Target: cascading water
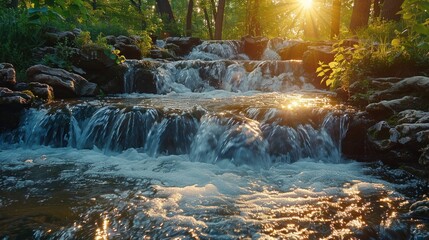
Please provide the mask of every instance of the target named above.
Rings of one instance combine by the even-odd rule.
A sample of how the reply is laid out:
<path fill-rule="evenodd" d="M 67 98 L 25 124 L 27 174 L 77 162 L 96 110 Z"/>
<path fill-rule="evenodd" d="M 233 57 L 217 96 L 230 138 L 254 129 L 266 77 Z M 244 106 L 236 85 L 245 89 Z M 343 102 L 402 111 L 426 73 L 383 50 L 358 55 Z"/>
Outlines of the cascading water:
<path fill-rule="evenodd" d="M 341 142 L 347 132 L 350 111 L 332 101 L 328 93 L 314 91 L 303 71 L 300 61 L 259 61 L 239 60 L 240 46 L 235 42 L 207 42 L 194 49 L 187 60 L 172 62 L 150 61 L 129 61 L 124 84 L 126 94 L 107 97 L 101 100 L 93 99 L 58 102 L 25 111 L 19 129 L 0 135 L 0 239 L 172 239 L 396 239 L 429 237 L 424 226 L 401 218 L 410 200 L 427 192 L 427 185 L 401 170 L 391 169 L 379 163 L 365 164 L 342 158 Z"/>

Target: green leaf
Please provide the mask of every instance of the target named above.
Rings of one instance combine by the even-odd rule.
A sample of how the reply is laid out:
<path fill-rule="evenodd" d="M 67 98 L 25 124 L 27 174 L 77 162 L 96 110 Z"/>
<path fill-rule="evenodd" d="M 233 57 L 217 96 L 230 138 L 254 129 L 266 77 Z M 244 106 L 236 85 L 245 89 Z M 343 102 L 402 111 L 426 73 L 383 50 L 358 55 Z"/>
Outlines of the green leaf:
<path fill-rule="evenodd" d="M 429 35 L 429 27 L 427 27 L 422 24 L 416 24 L 414 27 L 414 29 L 417 33 L 427 35 Z"/>
<path fill-rule="evenodd" d="M 335 56 L 337 62 L 339 62 L 345 59 L 343 54 L 338 54 L 340 55 Z"/>
<path fill-rule="evenodd" d="M 413 18 L 414 14 L 410 13 L 404 13 L 402 16 L 403 19 L 405 20 L 409 20 Z"/>
<path fill-rule="evenodd" d="M 320 72 L 317 76 L 318 77 L 322 77 L 326 74 L 324 72 Z"/>
<path fill-rule="evenodd" d="M 427 42 L 421 41 L 423 42 L 420 42 L 417 46 L 418 48 L 426 50 L 429 50 L 429 43 Z"/>
<path fill-rule="evenodd" d="M 418 3 L 418 8 L 424 11 L 429 11 L 429 2 L 423 1 L 422 1 Z"/>
<path fill-rule="evenodd" d="M 339 65 L 338 62 L 331 62 L 330 61 L 329 66 L 331 69 L 335 68 Z"/>

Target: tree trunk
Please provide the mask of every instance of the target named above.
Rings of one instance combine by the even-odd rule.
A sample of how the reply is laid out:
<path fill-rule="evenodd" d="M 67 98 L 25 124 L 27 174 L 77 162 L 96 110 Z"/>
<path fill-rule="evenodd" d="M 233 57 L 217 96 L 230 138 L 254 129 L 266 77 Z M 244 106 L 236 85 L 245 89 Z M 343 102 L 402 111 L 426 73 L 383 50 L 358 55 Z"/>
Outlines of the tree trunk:
<path fill-rule="evenodd" d="M 186 36 L 192 36 L 192 17 L 194 1 L 193 0 L 189 0 L 187 13 L 186 22 Z"/>
<path fill-rule="evenodd" d="M 384 0 L 374 0 L 374 5 L 373 18 L 374 20 L 380 17 L 381 12 L 381 8 L 384 2 Z"/>
<path fill-rule="evenodd" d="M 213 37 L 217 40 L 221 40 L 222 38 L 223 23 L 226 0 L 219 0 L 217 10 L 215 24 L 215 37 Z"/>
<path fill-rule="evenodd" d="M 350 30 L 354 33 L 359 29 L 367 26 L 370 14 L 371 0 L 354 0 L 354 4 L 352 14 L 350 26 Z"/>
<path fill-rule="evenodd" d="M 216 5 L 214 0 L 210 0 L 211 5 L 212 9 L 213 17 L 215 20 L 217 15 L 216 9 Z"/>
<path fill-rule="evenodd" d="M 341 6 L 341 0 L 333 0 L 332 7 L 332 11 L 331 30 L 331 39 L 335 39 L 334 38 L 339 36 L 340 30 L 340 24 Z"/>
<path fill-rule="evenodd" d="M 97 9 L 97 0 L 92 0 L 91 3 L 92 9 L 95 10 Z"/>
<path fill-rule="evenodd" d="M 172 9 L 170 4 L 168 0 L 156 0 L 158 12 L 160 13 L 162 17 L 166 17 L 167 21 L 170 22 L 174 22 L 174 17 Z"/>
<path fill-rule="evenodd" d="M 8 8 L 18 8 L 19 2 L 19 0 L 11 0 L 7 5 Z"/>
<path fill-rule="evenodd" d="M 259 0 L 255 0 L 251 1 L 248 1 L 248 9 L 249 7 L 248 14 L 248 21 L 247 19 L 248 25 L 248 34 L 254 36 L 260 36 L 262 31 L 261 32 L 261 27 L 259 19 L 260 15 L 260 4 Z"/>
<path fill-rule="evenodd" d="M 210 39 L 212 40 L 213 39 L 213 35 L 211 23 L 211 19 L 209 17 L 208 11 L 205 5 L 203 8 L 203 10 L 204 14 L 207 25 L 208 30 Z"/>
<path fill-rule="evenodd" d="M 384 2 L 381 13 L 381 18 L 384 20 L 390 21 L 391 20 L 397 21 L 402 17 L 397 13 L 401 10 L 401 6 L 404 1 L 405 0 L 390 0 L 388 1 L 384 1 Z"/>

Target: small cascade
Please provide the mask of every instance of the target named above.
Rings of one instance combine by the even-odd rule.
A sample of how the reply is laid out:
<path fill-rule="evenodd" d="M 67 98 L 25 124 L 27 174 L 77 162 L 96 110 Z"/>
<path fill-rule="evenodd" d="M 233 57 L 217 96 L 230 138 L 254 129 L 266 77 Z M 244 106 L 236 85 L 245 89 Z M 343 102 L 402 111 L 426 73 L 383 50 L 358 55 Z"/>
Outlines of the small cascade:
<path fill-rule="evenodd" d="M 215 90 L 224 90 L 232 92 L 246 92 L 251 91 L 274 92 L 287 92 L 304 89 L 315 89 L 309 81 L 302 66 L 302 62 L 298 60 L 276 61 L 257 61 L 219 60 L 213 61 L 191 60 L 184 60 L 182 61 L 169 62 L 147 61 L 127 61 L 128 70 L 124 78 L 124 85 L 125 93 L 150 93 L 167 94 L 171 92 L 179 93 L 196 92 L 209 92 Z"/>
<path fill-rule="evenodd" d="M 28 110 L 21 126 L 14 135 L 18 137 L 13 140 L 9 139 L 9 143 L 20 142 L 31 147 L 41 145 L 56 147 L 70 147 L 80 149 L 100 149 L 107 153 L 119 153 L 127 149 L 133 148 L 152 156 L 189 154 L 193 161 L 212 163 L 227 161 L 237 165 L 247 165 L 265 168 L 276 162 L 294 162 L 304 158 L 312 158 L 330 162 L 338 162 L 341 157 L 341 141 L 347 129 L 347 116 L 310 108 L 298 113 L 289 108 L 279 107 L 254 107 L 254 100 L 265 106 L 272 101 L 263 95 L 254 99 L 244 98 L 229 106 L 227 111 L 213 109 L 205 103 L 198 103 L 202 108 L 189 107 L 179 108 L 163 105 L 156 107 L 149 107 L 150 103 L 127 103 L 117 99 L 101 104 L 97 101 L 72 105 L 54 106 L 40 110 Z M 248 108 L 244 103 L 248 101 Z"/>
<path fill-rule="evenodd" d="M 225 59 L 240 59 L 245 60 L 249 58 L 243 54 L 242 47 L 242 42 L 235 40 L 226 40 L 224 41 L 205 41 L 201 44 L 195 47 L 192 51 L 185 59 L 192 60 L 202 60 L 209 61 Z"/>
<path fill-rule="evenodd" d="M 263 53 L 262 58 L 264 60 L 281 60 L 281 57 L 278 53 L 281 49 L 292 45 L 296 42 L 294 41 L 286 40 L 279 38 L 275 38 L 269 40 L 266 48 Z"/>

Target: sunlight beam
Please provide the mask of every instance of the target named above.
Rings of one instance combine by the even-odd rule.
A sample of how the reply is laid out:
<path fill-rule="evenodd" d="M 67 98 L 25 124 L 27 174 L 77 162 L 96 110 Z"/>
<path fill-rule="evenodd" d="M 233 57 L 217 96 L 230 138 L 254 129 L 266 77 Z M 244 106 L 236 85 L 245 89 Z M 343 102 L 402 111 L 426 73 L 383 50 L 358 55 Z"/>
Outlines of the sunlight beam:
<path fill-rule="evenodd" d="M 311 8 L 313 4 L 313 0 L 300 0 L 301 4 L 304 9 L 309 9 Z"/>

